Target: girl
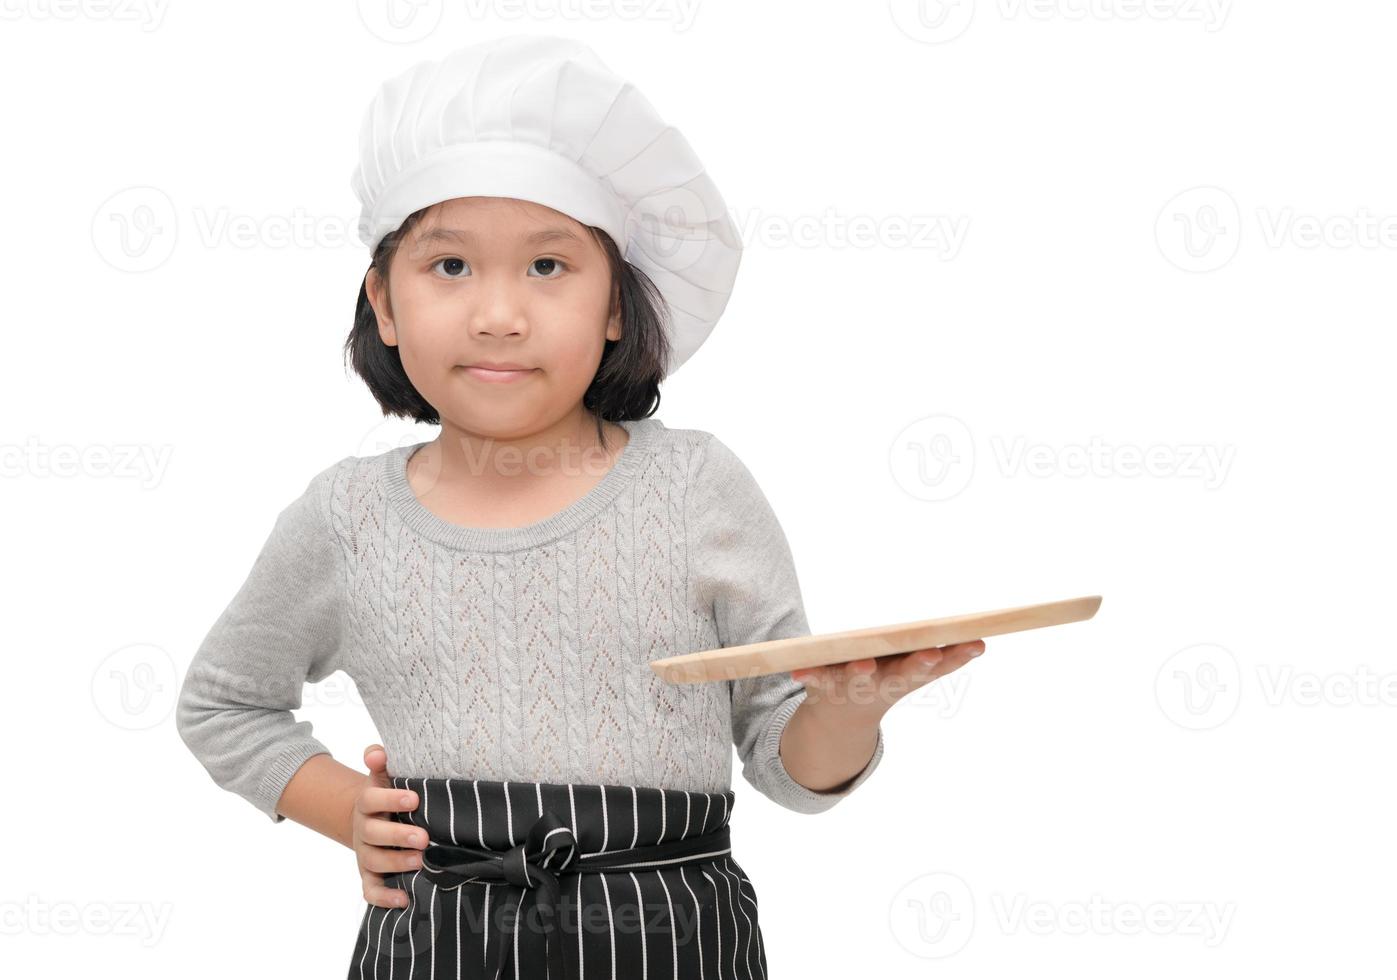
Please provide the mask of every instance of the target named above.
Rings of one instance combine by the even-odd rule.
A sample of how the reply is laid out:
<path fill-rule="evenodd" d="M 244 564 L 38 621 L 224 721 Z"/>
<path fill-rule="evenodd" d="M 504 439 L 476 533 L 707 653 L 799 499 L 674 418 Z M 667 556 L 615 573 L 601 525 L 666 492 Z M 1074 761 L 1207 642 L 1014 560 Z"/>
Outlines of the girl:
<path fill-rule="evenodd" d="M 867 780 L 883 756 L 881 718 L 895 700 L 983 651 L 982 643 L 721 683 L 668 685 L 647 666 L 659 657 L 809 633 L 790 549 L 774 514 L 746 466 L 711 433 L 668 427 L 654 417 L 659 386 L 706 338 L 727 302 L 742 247 L 723 202 L 685 141 L 632 86 L 610 73 L 583 44 L 555 38 L 510 36 L 422 64 L 386 82 L 366 112 L 354 188 L 363 206 L 359 231 L 371 254 L 346 352 L 386 414 L 441 425 L 437 439 L 329 465 L 280 514 L 245 583 L 204 639 L 185 676 L 177 711 L 179 734 L 214 779 L 279 823 L 289 816 L 356 850 L 367 905 L 349 965 L 350 977 L 455 969 L 458 976 L 657 976 L 765 978 L 767 967 L 754 887 L 731 851 L 731 749 L 736 746 L 747 782 L 776 803 L 803 814 L 827 810 Z M 304 686 L 339 669 L 353 677 L 386 746 L 365 753 L 369 776 L 340 764 L 294 715 Z"/>

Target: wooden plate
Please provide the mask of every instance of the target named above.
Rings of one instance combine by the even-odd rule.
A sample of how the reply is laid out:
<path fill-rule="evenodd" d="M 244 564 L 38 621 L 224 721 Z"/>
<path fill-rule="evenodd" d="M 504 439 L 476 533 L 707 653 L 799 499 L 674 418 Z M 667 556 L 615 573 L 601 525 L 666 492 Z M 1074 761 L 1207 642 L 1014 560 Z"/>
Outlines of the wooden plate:
<path fill-rule="evenodd" d="M 1058 601 L 835 633 L 788 638 L 697 652 L 653 661 L 649 664 L 661 678 L 677 684 L 739 679 L 895 654 L 1090 619 L 1100 606 L 1103 597 L 1096 595 Z"/>

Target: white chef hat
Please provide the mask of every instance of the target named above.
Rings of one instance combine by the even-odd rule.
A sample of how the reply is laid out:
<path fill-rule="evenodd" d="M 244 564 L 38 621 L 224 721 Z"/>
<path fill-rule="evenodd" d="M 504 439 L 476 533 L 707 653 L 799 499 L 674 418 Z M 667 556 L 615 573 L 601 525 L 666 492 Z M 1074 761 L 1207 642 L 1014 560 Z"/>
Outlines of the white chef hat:
<path fill-rule="evenodd" d="M 442 201 L 465 196 L 510 197 L 544 205 L 610 234 L 625 259 L 645 272 L 657 286 L 670 311 L 671 374 L 704 342 L 727 304 L 743 247 L 724 201 L 689 144 L 633 85 L 611 72 L 584 43 L 559 37 L 515 34 L 463 47 L 437 61 L 424 61 L 384 82 L 364 114 L 352 186 L 362 206 L 357 232 L 371 252 L 414 211 Z"/>

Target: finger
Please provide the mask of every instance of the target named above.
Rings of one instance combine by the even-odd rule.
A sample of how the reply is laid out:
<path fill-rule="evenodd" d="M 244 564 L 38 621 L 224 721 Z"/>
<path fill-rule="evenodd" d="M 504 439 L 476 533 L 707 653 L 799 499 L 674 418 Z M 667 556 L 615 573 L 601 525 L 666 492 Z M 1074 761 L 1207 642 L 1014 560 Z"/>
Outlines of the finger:
<path fill-rule="evenodd" d="M 356 800 L 360 813 L 369 814 L 388 812 L 406 812 L 414 810 L 417 805 L 417 792 L 389 787 L 370 786 L 363 789 Z"/>
<path fill-rule="evenodd" d="M 422 852 L 412 849 L 400 849 L 362 845 L 358 850 L 360 867 L 364 871 L 372 871 L 381 874 L 416 870 L 420 869 L 423 858 Z"/>
<path fill-rule="evenodd" d="M 929 648 L 910 652 L 902 657 L 895 666 L 899 675 L 914 681 L 923 681 L 930 678 L 934 669 L 945 659 L 945 651 L 941 648 Z"/>
<path fill-rule="evenodd" d="M 383 884 L 383 877 L 365 871 L 362 876 L 363 880 L 363 894 L 366 901 L 378 907 L 389 908 L 404 908 L 408 903 L 408 896 L 405 890 L 388 887 Z"/>
<path fill-rule="evenodd" d="M 849 661 L 842 664 L 842 671 L 846 679 L 871 675 L 877 672 L 879 665 L 877 658 L 863 658 L 857 660 Z"/>
<path fill-rule="evenodd" d="M 371 773 L 382 770 L 386 772 L 387 756 L 386 751 L 382 745 L 374 744 L 367 747 L 364 752 L 364 761 Z"/>
<path fill-rule="evenodd" d="M 427 847 L 429 843 L 428 833 L 424 829 L 385 818 L 369 816 L 363 822 L 360 833 L 360 838 L 363 843 L 376 846 L 391 846 L 421 850 Z"/>
<path fill-rule="evenodd" d="M 940 662 L 932 667 L 927 677 L 927 681 L 938 679 L 962 667 L 980 654 L 984 649 L 982 640 L 972 644 L 964 644 L 956 645 L 952 648 L 943 648 L 945 652 Z"/>

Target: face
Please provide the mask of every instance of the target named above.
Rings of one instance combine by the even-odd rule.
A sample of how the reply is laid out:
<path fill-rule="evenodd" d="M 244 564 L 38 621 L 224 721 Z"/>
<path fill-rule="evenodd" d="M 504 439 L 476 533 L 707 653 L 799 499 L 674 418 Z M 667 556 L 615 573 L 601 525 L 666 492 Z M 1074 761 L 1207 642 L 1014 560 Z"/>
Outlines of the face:
<path fill-rule="evenodd" d="M 399 247 L 391 262 L 387 284 L 371 269 L 365 286 L 385 344 L 397 346 L 407 377 L 448 426 L 502 439 L 535 433 L 581 412 L 581 399 L 599 367 L 605 341 L 621 337 L 620 314 L 604 249 L 579 221 L 545 206 L 507 198 L 470 197 L 451 200 L 432 207 Z M 477 365 L 519 365 L 523 373 L 493 373 Z"/>

